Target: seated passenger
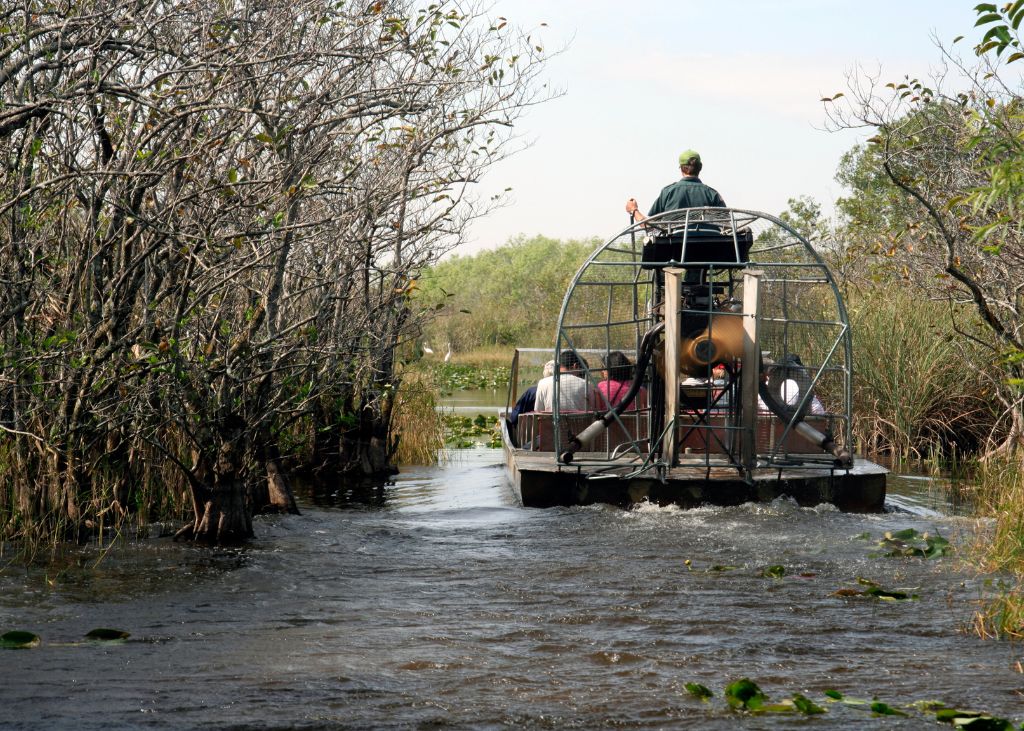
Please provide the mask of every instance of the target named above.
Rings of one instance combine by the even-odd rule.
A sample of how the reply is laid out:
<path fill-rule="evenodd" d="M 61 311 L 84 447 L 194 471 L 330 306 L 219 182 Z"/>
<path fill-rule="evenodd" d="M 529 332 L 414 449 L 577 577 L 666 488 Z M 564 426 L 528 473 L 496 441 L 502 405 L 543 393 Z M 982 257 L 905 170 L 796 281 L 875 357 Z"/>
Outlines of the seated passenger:
<path fill-rule="evenodd" d="M 535 401 L 537 389 L 537 383 L 527 388 L 521 395 L 508 415 L 508 422 L 511 427 L 517 426 L 519 416 L 524 413 L 529 413 L 535 411 Z M 549 360 L 543 367 L 543 377 L 552 377 L 554 370 L 554 360 Z"/>
<path fill-rule="evenodd" d="M 618 405 L 627 394 L 634 378 L 634 366 L 628 357 L 619 351 L 611 351 L 605 361 L 606 379 L 598 384 L 597 388 L 603 399 L 599 399 L 599 408 L 604 409 L 606 404 L 609 408 Z M 627 408 L 645 408 L 647 403 L 646 391 L 642 386 L 633 401 L 625 406 Z"/>
<path fill-rule="evenodd" d="M 593 390 L 585 379 L 579 376 L 583 373 L 583 366 L 577 354 L 571 350 L 561 351 L 559 358 L 560 370 L 558 381 L 560 411 L 586 411 L 596 406 L 596 400 Z M 542 379 L 538 382 L 534 408 L 538 412 L 549 412 L 553 410 L 554 400 L 554 375 Z"/>

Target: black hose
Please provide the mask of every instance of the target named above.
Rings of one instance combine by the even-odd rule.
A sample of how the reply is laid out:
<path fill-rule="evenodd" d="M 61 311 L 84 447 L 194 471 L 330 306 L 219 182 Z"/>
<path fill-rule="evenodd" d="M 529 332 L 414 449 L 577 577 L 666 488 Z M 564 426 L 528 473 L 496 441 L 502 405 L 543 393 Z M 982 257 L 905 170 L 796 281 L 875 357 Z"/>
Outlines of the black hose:
<path fill-rule="evenodd" d="M 823 450 L 834 455 L 836 466 L 847 467 L 853 464 L 852 455 L 848 449 L 836 443 L 833 435 L 829 431 L 822 432 L 803 422 L 811 400 L 802 398 L 805 394 L 801 393 L 800 398 L 804 403 L 797 408 L 793 408 L 778 399 L 767 381 L 761 378 L 758 391 L 761 399 L 771 412 L 786 423 L 792 423 L 794 429 L 810 440 Z M 763 359 L 760 363 L 760 373 L 764 372 Z"/>
<path fill-rule="evenodd" d="M 657 335 L 664 331 L 664 323 L 660 322 L 645 333 L 641 341 L 633 380 L 628 390 L 619 402 L 601 417 L 592 423 L 578 435 L 572 435 L 566 450 L 561 453 L 560 460 L 567 464 L 571 463 L 574 455 L 578 451 L 585 445 L 590 444 L 598 433 L 608 428 L 615 419 L 623 413 L 636 397 L 639 392 L 656 343 Z"/>

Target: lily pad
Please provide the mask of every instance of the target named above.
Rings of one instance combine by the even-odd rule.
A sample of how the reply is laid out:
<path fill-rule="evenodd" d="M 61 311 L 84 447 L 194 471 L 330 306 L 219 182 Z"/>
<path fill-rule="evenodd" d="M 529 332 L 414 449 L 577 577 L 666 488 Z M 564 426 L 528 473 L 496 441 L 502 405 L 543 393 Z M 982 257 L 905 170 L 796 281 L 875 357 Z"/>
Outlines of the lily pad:
<path fill-rule="evenodd" d="M 911 527 L 900 531 L 886 532 L 883 538 L 878 542 L 878 546 L 884 550 L 886 556 L 895 557 L 917 557 L 929 559 L 937 558 L 951 554 L 953 550 L 948 540 L 937 533 L 920 533 Z"/>
<path fill-rule="evenodd" d="M 786 568 L 782 565 L 771 565 L 763 568 L 761 572 L 761 576 L 767 578 L 774 578 L 779 579 L 786 575 Z"/>
<path fill-rule="evenodd" d="M 108 628 L 98 628 L 90 631 L 85 635 L 86 639 L 96 641 L 122 641 L 130 637 L 130 633 L 126 631 Z"/>
<path fill-rule="evenodd" d="M 707 699 L 713 697 L 712 691 L 702 684 L 696 683 L 686 683 L 684 687 L 691 695 L 701 699 Z"/>
<path fill-rule="evenodd" d="M 957 709 L 943 709 L 936 712 L 936 720 L 951 724 L 956 728 L 970 729 L 970 731 L 1009 731 L 1016 728 L 1011 722 L 1005 719 L 994 717 L 984 713 Z"/>
<path fill-rule="evenodd" d="M 767 698 L 756 683 L 747 678 L 743 678 L 728 685 L 725 690 L 725 697 L 728 704 L 735 709 L 744 710 L 756 710 L 764 705 Z"/>
<path fill-rule="evenodd" d="M 813 715 L 826 713 L 826 709 L 800 694 L 794 694 L 792 700 L 795 707 L 798 711 L 806 715 Z"/>
<path fill-rule="evenodd" d="M 832 596 L 839 597 L 870 597 L 885 601 L 902 601 L 917 600 L 919 596 L 903 589 L 885 589 L 875 582 L 868 579 L 858 578 L 856 582 L 867 587 L 866 589 L 860 590 L 845 588 L 833 592 Z"/>
<path fill-rule="evenodd" d="M 11 649 L 26 649 L 35 647 L 39 645 L 41 640 L 38 636 L 31 632 L 14 630 L 16 631 L 10 631 L 0 636 L 0 648 Z"/>
<path fill-rule="evenodd" d="M 708 572 L 724 572 L 736 570 L 740 568 L 739 566 L 731 565 L 716 565 L 709 566 Z"/>
<path fill-rule="evenodd" d="M 883 702 L 877 701 L 873 701 L 871 704 L 871 710 L 874 715 L 895 716 L 907 716 L 906 713 L 898 709 L 894 708 Z"/>
<path fill-rule="evenodd" d="M 829 689 L 824 691 L 824 694 L 831 700 L 843 703 L 847 705 L 856 706 L 868 705 L 869 701 L 849 697 L 834 689 Z"/>

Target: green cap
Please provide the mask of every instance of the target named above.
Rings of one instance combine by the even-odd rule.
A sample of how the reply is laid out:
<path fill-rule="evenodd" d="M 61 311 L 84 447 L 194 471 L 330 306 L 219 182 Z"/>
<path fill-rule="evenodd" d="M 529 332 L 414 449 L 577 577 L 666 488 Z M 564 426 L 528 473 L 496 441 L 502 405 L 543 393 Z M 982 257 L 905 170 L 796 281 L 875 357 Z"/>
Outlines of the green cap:
<path fill-rule="evenodd" d="M 691 149 L 689 149 L 682 152 L 679 156 L 679 162 L 680 166 L 688 164 L 691 159 L 696 158 L 697 162 L 700 162 L 700 156 L 698 152 Z"/>

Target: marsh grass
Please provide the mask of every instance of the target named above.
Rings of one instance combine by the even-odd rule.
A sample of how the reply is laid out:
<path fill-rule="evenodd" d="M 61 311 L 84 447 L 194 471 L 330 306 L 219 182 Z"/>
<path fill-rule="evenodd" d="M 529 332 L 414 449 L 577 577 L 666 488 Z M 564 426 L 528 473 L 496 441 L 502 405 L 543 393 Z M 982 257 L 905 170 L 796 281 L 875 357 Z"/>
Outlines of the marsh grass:
<path fill-rule="evenodd" d="M 888 287 L 883 291 L 862 292 L 851 298 L 850 314 L 855 337 L 854 398 L 854 432 L 863 449 L 872 453 L 886 453 L 897 459 L 917 459 L 957 449 L 973 449 L 988 434 L 994 421 L 990 399 L 986 398 L 984 377 L 975 364 L 982 359 L 967 351 L 971 346 L 962 335 L 955 333 L 948 309 L 943 305 L 918 298 L 905 289 Z"/>
<path fill-rule="evenodd" d="M 961 483 L 960 490 L 971 502 L 978 516 L 990 516 L 995 520 L 991 532 L 979 537 L 976 552 L 984 568 L 990 571 L 1010 572 L 1024 577 L 1024 473 L 1016 461 L 988 460 L 977 464 L 968 484 Z"/>
<path fill-rule="evenodd" d="M 986 583 L 994 592 L 993 596 L 983 601 L 973 617 L 972 630 L 982 638 L 1013 639 L 1024 639 L 1024 472 L 1016 461 L 992 459 L 973 463 L 957 481 L 957 489 L 960 495 L 972 504 L 974 515 L 992 518 L 991 527 L 981 527 L 976 533 L 970 554 L 981 570 L 1002 577 L 989 579 Z"/>
<path fill-rule="evenodd" d="M 490 345 L 476 347 L 465 352 L 453 353 L 452 362 L 479 367 L 493 368 L 502 367 L 509 368 L 515 347 L 506 345 Z"/>
<path fill-rule="evenodd" d="M 423 370 L 412 370 L 405 373 L 395 402 L 392 425 L 392 433 L 399 440 L 394 458 L 399 465 L 420 464 L 434 464 L 438 458 L 438 451 L 443 448 L 445 440 L 443 422 L 437 408 L 437 387 L 430 373 Z"/>

